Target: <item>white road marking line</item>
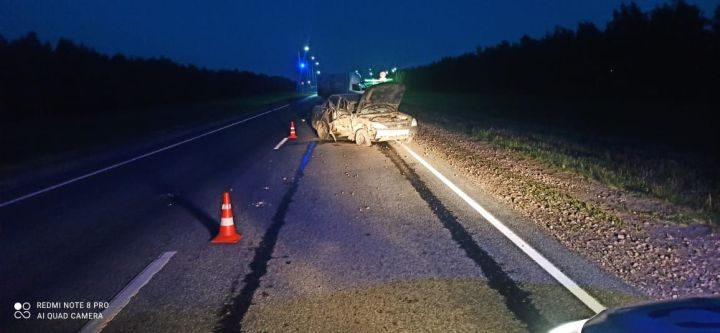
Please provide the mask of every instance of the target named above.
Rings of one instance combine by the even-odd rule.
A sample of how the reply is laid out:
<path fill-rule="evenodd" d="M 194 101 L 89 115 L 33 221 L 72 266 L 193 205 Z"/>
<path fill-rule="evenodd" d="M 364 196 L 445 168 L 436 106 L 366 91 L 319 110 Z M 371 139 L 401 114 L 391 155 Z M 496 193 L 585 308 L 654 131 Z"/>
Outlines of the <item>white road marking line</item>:
<path fill-rule="evenodd" d="M 286 137 L 282 139 L 274 148 L 274 150 L 278 150 L 288 139 L 288 137 Z"/>
<path fill-rule="evenodd" d="M 598 313 L 606 309 L 603 305 L 578 285 L 541 254 L 538 252 L 495 217 L 433 167 L 407 146 L 401 143 L 404 149 L 447 186 L 489 222 L 498 230 L 532 259 L 576 297 L 595 313 Z"/>
<path fill-rule="evenodd" d="M 60 183 L 48 187 L 4 202 L 0 203 L 0 208 L 13 204 L 18 202 L 53 190 L 73 183 L 108 171 L 167 150 L 212 134 L 251 120 L 290 106 L 287 104 L 253 116 L 196 136 L 155 150 L 147 153 L 127 160 L 89 173 Z"/>
<path fill-rule="evenodd" d="M 122 310 L 139 291 L 139 290 L 149 282 L 153 276 L 161 270 L 177 252 L 173 251 L 164 253 L 151 263 L 124 288 L 114 297 L 110 303 L 108 308 L 101 312 L 103 319 L 97 319 L 88 321 L 78 333 L 98 333 Z"/>

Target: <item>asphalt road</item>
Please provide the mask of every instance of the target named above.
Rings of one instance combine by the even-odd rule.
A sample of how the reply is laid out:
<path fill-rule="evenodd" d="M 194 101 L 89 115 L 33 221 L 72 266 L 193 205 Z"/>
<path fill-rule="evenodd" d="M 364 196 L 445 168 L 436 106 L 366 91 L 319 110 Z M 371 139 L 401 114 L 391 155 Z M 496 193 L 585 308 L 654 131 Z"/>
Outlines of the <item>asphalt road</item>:
<path fill-rule="evenodd" d="M 585 318 L 594 313 L 412 157 L 397 143 L 360 147 L 348 142 L 318 142 L 310 127 L 302 121 L 318 99 L 307 99 L 199 138 L 208 128 L 121 151 L 59 170 L 38 173 L 0 189 L 0 204 L 113 164 L 114 168 L 0 207 L 0 332 L 76 332 L 87 323 L 86 319 L 61 318 L 63 314 L 98 313 L 102 308 L 69 309 L 63 302 L 109 302 L 160 256 L 174 253 L 105 327 L 103 332 L 294 332 L 423 332 L 540 332 L 567 321 Z M 526 220 L 487 197 L 437 156 L 425 159 L 607 307 L 632 300 L 634 291 L 612 276 L 569 251 Z M 231 191 L 235 223 L 245 239 L 234 245 L 210 244 L 219 224 L 222 191 Z M 287 134 L 290 121 L 295 120 L 299 137 L 273 149 Z M 29 303 L 31 319 L 16 319 L 15 303 Z M 59 302 L 57 309 L 38 309 L 38 302 Z M 158 152 L 124 164 L 130 158 L 154 151 Z M 192 140 L 168 149 L 162 147 L 188 139 Z M 423 148 L 409 143 L 412 150 L 421 153 Z"/>

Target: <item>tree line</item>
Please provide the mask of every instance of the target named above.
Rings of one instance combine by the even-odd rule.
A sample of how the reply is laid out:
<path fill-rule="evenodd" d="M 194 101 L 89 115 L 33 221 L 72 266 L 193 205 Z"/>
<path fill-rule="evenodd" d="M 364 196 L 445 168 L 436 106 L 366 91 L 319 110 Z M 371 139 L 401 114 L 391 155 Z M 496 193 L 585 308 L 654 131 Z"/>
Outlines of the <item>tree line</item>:
<path fill-rule="evenodd" d="M 73 115 L 91 112 L 102 112 L 163 104 L 176 103 L 294 91 L 294 82 L 285 78 L 234 70 L 210 70 L 192 65 L 180 65 L 165 58 L 135 58 L 119 54 L 108 56 L 67 39 L 61 39 L 53 46 L 47 42 L 41 42 L 33 31 L 11 42 L 0 36 L 0 116 L 4 120 L 9 120 L 47 115 Z"/>
<path fill-rule="evenodd" d="M 408 69 L 403 72 L 403 81 L 409 89 L 456 92 L 520 95 L 532 95 L 577 98 L 602 98 L 619 101 L 636 100 L 666 101 L 675 105 L 696 103 L 714 106 L 710 107 L 653 110 L 640 108 L 630 109 L 626 108 L 608 109 L 593 114 L 591 110 L 577 111 L 572 117 L 594 121 L 596 126 L 654 126 L 658 129 L 680 129 L 681 134 L 693 135 L 695 139 L 711 139 L 706 135 L 708 131 L 718 132 L 712 121 L 720 94 L 720 5 L 714 12 L 714 17 L 705 17 L 700 9 L 683 1 L 674 1 L 645 12 L 634 3 L 624 4 L 614 11 L 612 18 L 603 30 L 589 22 L 582 22 L 573 30 L 560 27 L 540 38 L 532 38 L 526 35 L 514 43 L 504 41 L 492 47 L 478 47 L 476 52 L 443 59 L 428 65 Z M 693 131 L 706 132 L 698 137 Z"/>

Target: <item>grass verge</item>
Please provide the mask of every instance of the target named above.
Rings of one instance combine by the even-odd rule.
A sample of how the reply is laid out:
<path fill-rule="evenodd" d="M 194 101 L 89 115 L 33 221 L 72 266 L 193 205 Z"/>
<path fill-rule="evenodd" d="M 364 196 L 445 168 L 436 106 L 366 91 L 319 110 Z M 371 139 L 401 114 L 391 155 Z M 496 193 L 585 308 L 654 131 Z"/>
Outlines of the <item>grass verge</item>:
<path fill-rule="evenodd" d="M 489 142 L 498 147 L 511 150 L 556 169 L 574 172 L 586 178 L 594 179 L 605 185 L 654 197 L 691 208 L 695 213 L 690 216 L 676 216 L 676 222 L 705 222 L 717 227 L 720 222 L 720 206 L 717 199 L 720 195 L 720 183 L 714 158 L 678 149 L 616 136 L 612 137 L 587 131 L 588 124 L 572 127 L 580 119 L 548 119 L 543 117 L 549 108 L 566 108 L 581 109 L 586 106 L 572 100 L 552 100 L 535 97 L 521 98 L 509 96 L 491 96 L 441 93 L 411 93 L 406 94 L 403 104 L 406 112 L 413 113 L 423 121 L 429 121 L 447 129 L 463 133 L 475 139 Z M 594 107 L 611 107 L 600 103 Z"/>

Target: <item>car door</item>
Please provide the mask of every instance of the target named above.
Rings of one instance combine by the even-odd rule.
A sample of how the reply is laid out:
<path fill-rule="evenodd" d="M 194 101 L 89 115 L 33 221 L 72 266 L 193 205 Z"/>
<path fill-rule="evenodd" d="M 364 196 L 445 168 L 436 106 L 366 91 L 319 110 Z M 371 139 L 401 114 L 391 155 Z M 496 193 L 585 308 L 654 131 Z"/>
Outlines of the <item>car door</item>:
<path fill-rule="evenodd" d="M 323 120 L 328 124 L 330 133 L 338 134 L 335 128 L 335 122 L 337 115 L 336 109 L 337 110 L 338 97 L 334 95 L 329 97 L 325 103 L 326 106 L 324 112 L 323 116 Z"/>
<path fill-rule="evenodd" d="M 320 112 L 317 117 L 314 121 L 319 122 L 324 122 L 328 124 L 329 125 L 332 121 L 332 115 L 334 111 L 335 107 L 331 100 L 329 99 L 328 99 L 321 105 Z"/>
<path fill-rule="evenodd" d="M 349 109 L 349 104 L 346 99 L 341 97 L 338 102 L 335 112 L 334 125 L 336 132 L 341 136 L 351 136 L 352 132 L 351 113 Z"/>

